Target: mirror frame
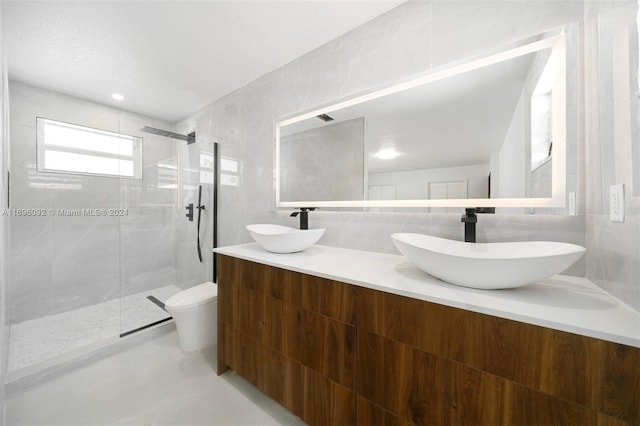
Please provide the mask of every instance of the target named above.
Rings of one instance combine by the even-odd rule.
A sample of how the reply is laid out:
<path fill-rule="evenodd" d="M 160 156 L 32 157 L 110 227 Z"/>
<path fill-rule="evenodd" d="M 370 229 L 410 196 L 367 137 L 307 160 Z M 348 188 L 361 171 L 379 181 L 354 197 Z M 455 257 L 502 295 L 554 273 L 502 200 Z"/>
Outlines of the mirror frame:
<path fill-rule="evenodd" d="M 567 103 L 566 97 L 567 91 L 566 71 L 567 61 L 565 31 L 562 29 L 554 35 L 545 34 L 541 40 L 539 35 L 534 41 L 522 41 L 514 47 L 474 59 L 438 67 L 409 80 L 346 99 L 302 113 L 295 114 L 276 122 L 274 126 L 274 179 L 275 207 L 280 208 L 298 208 L 302 207 L 345 208 L 376 207 L 383 208 L 462 207 L 513 207 L 564 208 L 566 204 L 566 179 Z M 520 56 L 539 51 L 552 47 L 552 58 L 555 54 L 559 82 L 555 89 L 558 93 L 560 114 L 561 119 L 554 124 L 552 175 L 552 196 L 548 198 L 507 198 L 451 199 L 384 200 L 304 201 L 281 201 L 280 196 L 280 136 L 282 127 L 344 108 L 405 90 Z"/>

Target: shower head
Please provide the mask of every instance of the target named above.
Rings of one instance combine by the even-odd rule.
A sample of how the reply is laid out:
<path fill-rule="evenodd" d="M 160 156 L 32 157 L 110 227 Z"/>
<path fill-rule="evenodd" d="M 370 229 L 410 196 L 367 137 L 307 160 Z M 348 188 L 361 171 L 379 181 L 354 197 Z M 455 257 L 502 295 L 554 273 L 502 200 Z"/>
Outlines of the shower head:
<path fill-rule="evenodd" d="M 171 138 L 187 141 L 188 144 L 192 144 L 196 141 L 195 136 L 196 136 L 195 131 L 186 135 L 184 135 L 168 131 L 147 126 L 144 126 L 140 131 L 153 134 Z"/>

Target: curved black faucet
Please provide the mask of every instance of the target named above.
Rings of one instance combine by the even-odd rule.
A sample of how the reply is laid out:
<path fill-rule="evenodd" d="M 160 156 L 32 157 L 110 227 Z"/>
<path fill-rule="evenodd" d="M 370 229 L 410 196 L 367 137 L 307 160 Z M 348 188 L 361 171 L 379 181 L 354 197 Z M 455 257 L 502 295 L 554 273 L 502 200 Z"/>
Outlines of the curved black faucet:
<path fill-rule="evenodd" d="M 477 224 L 476 208 L 465 208 L 465 214 L 462 215 L 461 220 L 464 224 L 465 229 L 464 238 L 465 242 L 476 243 L 476 222 Z"/>
<path fill-rule="evenodd" d="M 315 208 L 302 208 L 298 211 L 295 211 L 290 214 L 290 217 L 295 217 L 299 215 L 300 215 L 300 229 L 303 230 L 307 230 L 308 228 L 308 212 L 313 210 L 314 212 Z"/>

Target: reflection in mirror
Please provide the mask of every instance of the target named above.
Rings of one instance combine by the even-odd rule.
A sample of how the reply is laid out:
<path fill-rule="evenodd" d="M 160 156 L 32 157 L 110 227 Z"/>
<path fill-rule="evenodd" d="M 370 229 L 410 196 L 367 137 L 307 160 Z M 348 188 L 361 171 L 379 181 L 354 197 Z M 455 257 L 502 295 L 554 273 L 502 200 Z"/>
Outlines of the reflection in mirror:
<path fill-rule="evenodd" d="M 530 125 L 531 129 L 530 140 L 530 174 L 524 175 L 528 177 L 526 196 L 541 197 L 551 197 L 552 175 L 553 129 L 553 110 L 554 100 L 554 69 L 551 62 L 546 59 L 533 64 L 533 69 L 539 69 L 544 66 L 530 97 Z"/>
<path fill-rule="evenodd" d="M 280 141 L 280 154 L 281 162 L 280 175 L 281 199 L 285 201 L 310 200 L 322 200 L 320 201 L 363 199 L 364 193 L 363 179 L 364 173 L 364 117 L 329 122 L 325 126 L 312 127 L 308 129 L 282 135 Z M 321 123 L 326 119 L 316 118 Z"/>
<path fill-rule="evenodd" d="M 564 63 L 563 36 L 555 36 L 468 63 L 440 71 L 410 82 L 280 122 L 276 126 L 277 206 L 309 205 L 342 207 L 375 206 L 465 206 L 468 199 L 477 200 L 484 206 L 519 206 L 518 200 L 527 199 L 531 202 L 549 206 L 564 201 L 564 170 L 555 187 L 552 177 L 561 172 L 552 159 L 555 151 L 564 149 Z M 560 188 L 562 195 L 556 200 L 551 199 Z"/>

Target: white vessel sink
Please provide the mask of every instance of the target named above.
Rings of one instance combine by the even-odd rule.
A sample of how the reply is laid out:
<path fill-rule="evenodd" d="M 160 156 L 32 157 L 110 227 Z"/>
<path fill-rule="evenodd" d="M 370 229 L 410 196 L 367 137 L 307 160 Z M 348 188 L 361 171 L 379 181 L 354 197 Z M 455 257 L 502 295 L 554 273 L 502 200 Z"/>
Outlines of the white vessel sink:
<path fill-rule="evenodd" d="M 252 224 L 245 226 L 252 237 L 261 247 L 270 252 L 277 253 L 293 253 L 302 251 L 315 244 L 321 238 L 325 231 L 325 228 L 304 230 L 273 224 Z"/>
<path fill-rule="evenodd" d="M 461 286 L 482 289 L 502 289 L 519 287 L 539 281 L 564 271 L 584 254 L 585 248 L 577 245 L 558 242 L 541 242 L 467 243 L 414 233 L 397 233 L 390 236 L 401 253 L 422 270 L 444 281 Z"/>

